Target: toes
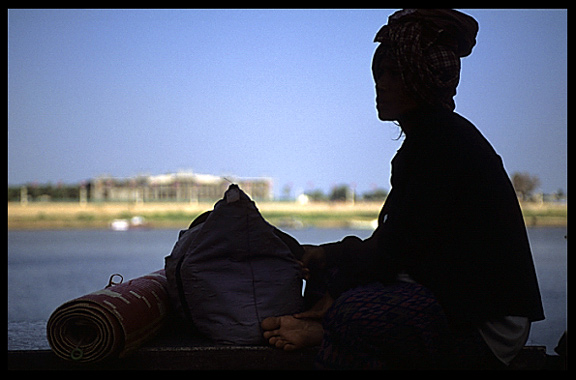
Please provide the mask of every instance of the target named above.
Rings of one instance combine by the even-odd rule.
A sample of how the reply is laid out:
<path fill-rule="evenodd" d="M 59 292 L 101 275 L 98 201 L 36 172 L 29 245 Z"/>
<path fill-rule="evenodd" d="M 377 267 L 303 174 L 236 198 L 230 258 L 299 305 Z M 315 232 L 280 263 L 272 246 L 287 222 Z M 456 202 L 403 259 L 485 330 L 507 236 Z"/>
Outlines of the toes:
<path fill-rule="evenodd" d="M 284 348 L 287 343 L 284 339 L 279 338 L 278 337 L 273 345 L 277 348 L 281 349 Z"/>
<path fill-rule="evenodd" d="M 290 343 L 286 343 L 283 347 L 283 350 L 288 351 L 292 351 L 296 349 L 296 346 L 295 345 Z"/>
<path fill-rule="evenodd" d="M 263 330 L 275 330 L 279 328 L 280 326 L 280 318 L 278 317 L 268 317 L 262 321 L 261 326 Z"/>
<path fill-rule="evenodd" d="M 273 346 L 279 349 L 290 350 L 286 348 L 288 347 L 286 346 L 294 346 L 288 342 L 284 339 L 278 336 L 275 336 L 268 339 L 268 343 L 272 346 Z"/>

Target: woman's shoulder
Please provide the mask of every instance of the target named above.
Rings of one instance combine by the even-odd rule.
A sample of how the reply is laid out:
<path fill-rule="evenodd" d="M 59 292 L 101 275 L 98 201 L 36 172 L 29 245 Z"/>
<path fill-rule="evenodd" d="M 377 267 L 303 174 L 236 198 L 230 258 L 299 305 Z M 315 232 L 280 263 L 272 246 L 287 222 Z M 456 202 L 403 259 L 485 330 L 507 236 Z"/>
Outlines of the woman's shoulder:
<path fill-rule="evenodd" d="M 499 158 L 498 154 L 490 142 L 478 128 L 470 121 L 464 117 L 454 112 L 452 112 L 444 117 L 442 132 L 440 138 L 444 139 L 445 144 L 451 151 L 460 155 L 464 159 L 468 158 L 472 159 L 476 158 L 480 160 L 484 160 L 494 158 Z"/>

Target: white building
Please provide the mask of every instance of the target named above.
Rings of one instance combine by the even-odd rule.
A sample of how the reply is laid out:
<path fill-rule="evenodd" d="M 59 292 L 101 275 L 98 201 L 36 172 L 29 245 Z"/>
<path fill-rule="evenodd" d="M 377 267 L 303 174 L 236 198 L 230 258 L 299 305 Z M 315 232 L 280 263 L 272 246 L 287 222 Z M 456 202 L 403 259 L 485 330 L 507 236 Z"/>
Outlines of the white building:
<path fill-rule="evenodd" d="M 236 183 L 255 201 L 268 201 L 273 199 L 272 178 L 254 178 L 222 177 L 206 174 L 197 174 L 190 171 L 150 176 L 138 176 L 126 178 L 119 178 L 107 176 L 101 176 L 92 180 L 90 184 L 90 201 L 119 201 L 146 202 L 169 201 L 186 201 L 190 202 L 207 201 L 213 201 L 221 198 L 231 182 Z"/>

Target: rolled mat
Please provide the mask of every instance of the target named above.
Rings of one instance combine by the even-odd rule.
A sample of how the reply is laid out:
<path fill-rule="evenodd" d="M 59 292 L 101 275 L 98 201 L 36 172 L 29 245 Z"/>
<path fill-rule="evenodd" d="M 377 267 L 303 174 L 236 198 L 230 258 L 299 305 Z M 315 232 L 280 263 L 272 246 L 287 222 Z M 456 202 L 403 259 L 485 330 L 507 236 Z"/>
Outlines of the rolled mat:
<path fill-rule="evenodd" d="M 64 359 L 80 362 L 97 362 L 111 358 L 122 357 L 141 346 L 145 341 L 153 337 L 162 326 L 166 316 L 170 309 L 170 304 L 167 288 L 167 280 L 163 269 L 121 284 L 113 283 L 114 274 L 110 279 L 109 284 L 106 288 L 66 302 L 55 310 L 50 317 L 47 326 L 47 336 L 49 344 L 56 355 Z"/>

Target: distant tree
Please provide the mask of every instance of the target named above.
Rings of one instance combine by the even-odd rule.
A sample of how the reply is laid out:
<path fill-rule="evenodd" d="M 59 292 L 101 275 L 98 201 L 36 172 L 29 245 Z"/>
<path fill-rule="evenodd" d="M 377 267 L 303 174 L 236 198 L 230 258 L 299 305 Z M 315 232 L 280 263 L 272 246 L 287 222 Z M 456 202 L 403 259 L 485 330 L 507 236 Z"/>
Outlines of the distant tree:
<path fill-rule="evenodd" d="M 79 200 L 79 189 L 80 185 L 76 184 L 71 184 L 69 185 L 60 183 L 55 186 L 50 183 L 42 184 L 33 183 L 24 185 L 26 187 L 28 196 L 33 201 L 45 200 L 60 201 L 64 201 Z M 8 186 L 8 201 L 19 201 L 21 194 L 21 186 Z"/>
<path fill-rule="evenodd" d="M 289 200 L 291 196 L 292 186 L 292 185 L 290 182 L 289 184 L 285 184 L 282 189 L 282 196 L 281 194 L 282 200 Z"/>
<path fill-rule="evenodd" d="M 363 193 L 363 199 L 367 201 L 384 201 L 388 195 L 388 191 L 382 188 L 378 188 L 371 191 Z"/>
<path fill-rule="evenodd" d="M 8 201 L 16 201 L 20 200 L 20 195 L 21 193 L 20 186 L 9 186 L 8 189 Z"/>
<path fill-rule="evenodd" d="M 348 201 L 351 193 L 351 190 L 349 186 L 344 184 L 343 185 L 339 185 L 334 187 L 331 192 L 329 199 L 331 201 Z"/>
<path fill-rule="evenodd" d="M 528 173 L 522 172 L 515 172 L 512 176 L 512 183 L 515 190 L 519 197 L 523 200 L 529 200 L 532 195 L 533 191 L 540 185 L 540 179 L 536 176 L 532 176 Z"/>
<path fill-rule="evenodd" d="M 307 195 L 311 201 L 323 201 L 327 200 L 327 196 L 324 194 L 322 190 L 318 189 L 315 189 L 311 191 L 304 193 Z"/>

